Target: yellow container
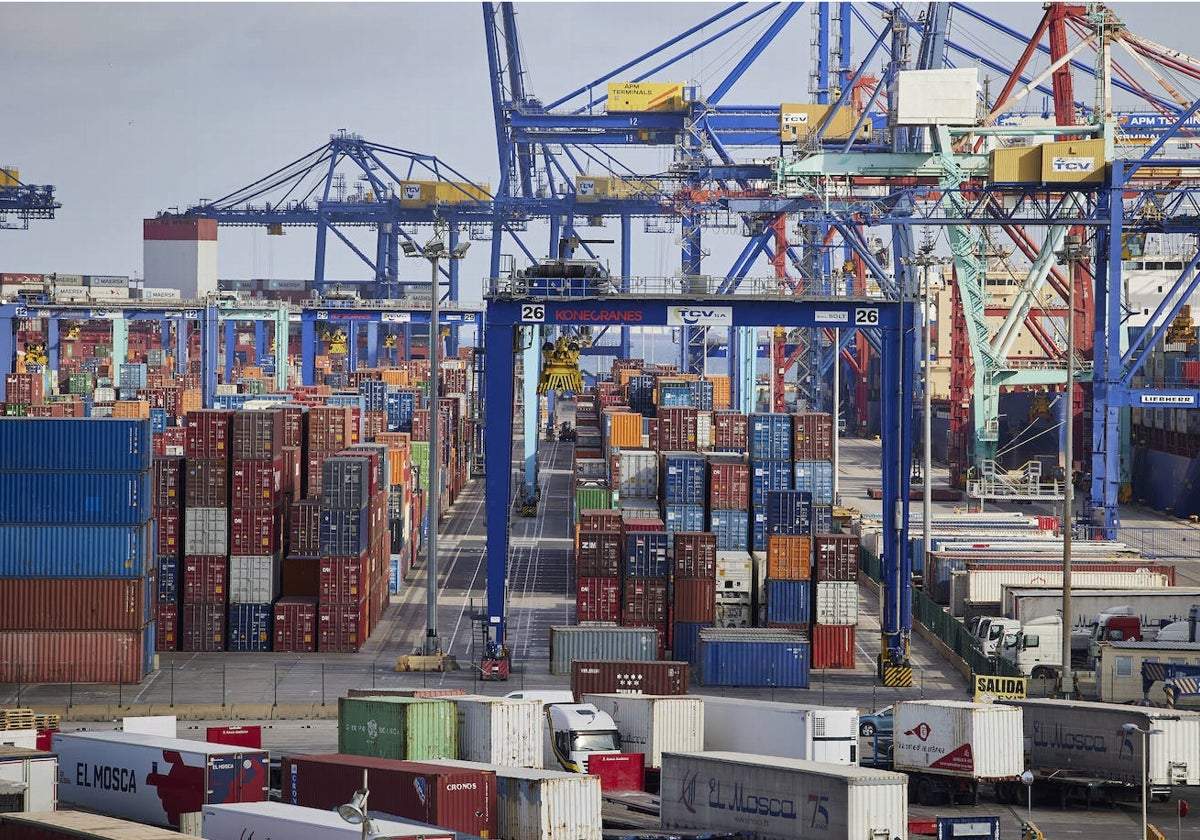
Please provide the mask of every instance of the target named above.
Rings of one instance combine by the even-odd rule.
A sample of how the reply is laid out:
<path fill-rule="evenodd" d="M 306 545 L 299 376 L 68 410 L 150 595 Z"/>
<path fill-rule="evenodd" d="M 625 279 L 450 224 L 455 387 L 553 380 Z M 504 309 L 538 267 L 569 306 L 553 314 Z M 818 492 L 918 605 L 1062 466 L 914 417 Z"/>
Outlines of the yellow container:
<path fill-rule="evenodd" d="M 610 424 L 609 447 L 632 448 L 641 448 L 642 441 L 643 419 L 641 414 L 629 412 L 615 412 L 611 414 Z"/>
<path fill-rule="evenodd" d="M 1050 183 L 1098 183 L 1104 181 L 1107 169 L 1107 162 L 1105 158 L 1104 141 L 1100 139 L 1090 139 L 1046 143 L 1042 145 L 1041 158 L 1041 180 Z"/>
<path fill-rule="evenodd" d="M 991 153 L 990 168 L 992 181 L 1000 183 L 1035 183 L 1041 181 L 1042 159 L 1042 145 L 994 149 Z"/>
<path fill-rule="evenodd" d="M 687 110 L 682 83 L 622 82 L 614 82 L 608 84 L 607 109 L 608 113 L 665 112 L 678 112 Z"/>
<path fill-rule="evenodd" d="M 704 378 L 713 383 L 713 408 L 717 410 L 729 409 L 731 404 L 731 391 L 730 378 L 725 375 L 709 375 Z"/>
<path fill-rule="evenodd" d="M 409 384 L 409 374 L 407 370 L 389 369 L 383 369 L 381 372 L 381 378 L 386 384 L 398 387 L 407 387 Z"/>
<path fill-rule="evenodd" d="M 0 187 L 14 187 L 19 186 L 19 170 L 15 168 L 0 168 Z"/>
<path fill-rule="evenodd" d="M 656 195 L 661 192 L 660 182 L 652 179 L 626 179 L 615 176 L 595 175 L 577 175 L 575 181 L 578 202 L 586 202 L 609 198 L 618 199 Z"/>
<path fill-rule="evenodd" d="M 408 207 L 428 206 L 436 203 L 451 204 L 470 201 L 488 201 L 490 197 L 486 188 L 464 182 L 430 181 L 402 181 L 399 186 L 400 205 Z"/>
<path fill-rule="evenodd" d="M 189 412 L 203 409 L 202 392 L 198 389 L 184 389 L 181 393 L 181 406 L 182 410 L 185 415 Z"/>
<path fill-rule="evenodd" d="M 149 419 L 150 415 L 150 409 L 149 402 L 144 400 L 119 400 L 113 404 L 113 411 L 112 416 L 115 418 L 138 419 Z"/>
<path fill-rule="evenodd" d="M 833 106 L 785 103 L 780 106 L 780 138 L 782 142 L 796 141 L 809 134 L 815 134 L 831 112 Z M 858 119 L 851 108 L 841 107 L 834 112 L 830 123 L 826 128 L 824 137 L 831 140 L 847 139 L 851 134 Z M 871 124 L 865 121 L 862 129 L 863 139 L 870 139 Z"/>

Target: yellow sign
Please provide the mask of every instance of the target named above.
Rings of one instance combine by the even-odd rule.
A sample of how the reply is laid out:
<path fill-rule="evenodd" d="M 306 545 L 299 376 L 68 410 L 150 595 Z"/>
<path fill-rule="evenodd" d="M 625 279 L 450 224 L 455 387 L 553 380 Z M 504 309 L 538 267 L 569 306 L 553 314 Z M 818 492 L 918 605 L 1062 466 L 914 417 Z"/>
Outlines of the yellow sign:
<path fill-rule="evenodd" d="M 987 699 L 996 700 L 1009 700 L 1026 699 L 1027 678 L 1021 677 L 1007 677 L 976 675 L 974 679 L 974 702 L 982 702 Z"/>

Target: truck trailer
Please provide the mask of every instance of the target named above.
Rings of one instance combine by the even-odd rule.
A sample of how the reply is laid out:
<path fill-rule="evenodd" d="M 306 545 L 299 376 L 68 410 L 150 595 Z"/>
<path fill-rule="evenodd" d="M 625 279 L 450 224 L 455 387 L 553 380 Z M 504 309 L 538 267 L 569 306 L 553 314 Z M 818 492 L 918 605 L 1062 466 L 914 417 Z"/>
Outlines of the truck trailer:
<path fill-rule="evenodd" d="M 703 750 L 748 752 L 804 760 L 846 765 L 858 764 L 858 709 L 726 697 L 706 696 L 704 702 Z"/>

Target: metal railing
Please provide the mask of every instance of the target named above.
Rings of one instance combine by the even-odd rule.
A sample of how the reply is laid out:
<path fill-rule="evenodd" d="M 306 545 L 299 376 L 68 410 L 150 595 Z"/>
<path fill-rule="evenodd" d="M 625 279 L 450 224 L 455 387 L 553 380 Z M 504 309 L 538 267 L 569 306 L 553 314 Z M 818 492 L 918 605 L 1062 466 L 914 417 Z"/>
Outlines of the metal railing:
<path fill-rule="evenodd" d="M 609 276 L 560 278 L 513 276 L 490 278 L 487 282 L 487 296 L 513 297 L 582 298 L 620 296 L 643 297 L 684 296 L 694 297 L 722 294 L 733 283 L 724 277 L 705 275 L 658 277 L 642 276 L 623 278 Z M 850 296 L 838 294 L 837 283 L 829 279 L 757 277 L 739 280 L 732 296 L 753 298 L 803 297 L 808 298 L 835 298 L 841 300 L 886 300 L 885 296 L 877 287 L 868 294 Z"/>

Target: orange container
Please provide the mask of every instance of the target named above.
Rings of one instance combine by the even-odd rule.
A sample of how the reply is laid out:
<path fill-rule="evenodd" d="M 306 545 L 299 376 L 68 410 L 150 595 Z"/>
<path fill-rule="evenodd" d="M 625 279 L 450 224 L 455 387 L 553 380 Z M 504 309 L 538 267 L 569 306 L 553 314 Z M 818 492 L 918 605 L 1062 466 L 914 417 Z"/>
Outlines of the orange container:
<path fill-rule="evenodd" d="M 729 377 L 724 375 L 710 375 L 703 378 L 713 382 L 713 409 L 718 410 L 729 409 L 731 404 L 731 389 Z"/>
<path fill-rule="evenodd" d="M 185 415 L 192 411 L 197 411 L 203 409 L 202 396 L 202 392 L 198 389 L 183 389 L 181 396 L 181 402 L 182 414 Z"/>
<path fill-rule="evenodd" d="M 144 400 L 119 400 L 113 404 L 113 418 L 148 419 L 150 409 L 149 402 Z"/>
<path fill-rule="evenodd" d="M 811 564 L 812 560 L 811 541 L 810 536 L 778 535 L 767 535 L 767 578 L 779 580 L 808 580 L 811 576 Z"/>
<path fill-rule="evenodd" d="M 632 448 L 640 448 L 642 444 L 642 437 L 643 419 L 641 414 L 629 412 L 615 412 L 611 414 L 609 442 L 609 447 Z"/>

